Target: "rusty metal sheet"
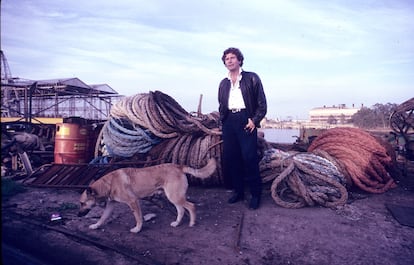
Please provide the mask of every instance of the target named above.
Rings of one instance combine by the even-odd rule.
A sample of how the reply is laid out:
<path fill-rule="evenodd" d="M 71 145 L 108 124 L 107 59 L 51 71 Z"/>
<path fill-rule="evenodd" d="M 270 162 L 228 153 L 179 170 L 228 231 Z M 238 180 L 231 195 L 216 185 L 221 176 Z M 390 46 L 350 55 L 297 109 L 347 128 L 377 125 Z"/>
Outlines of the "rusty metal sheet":
<path fill-rule="evenodd" d="M 79 163 L 67 164 L 53 163 L 44 165 L 35 170 L 30 176 L 23 180 L 24 185 L 36 187 L 55 188 L 86 188 L 92 181 L 100 178 L 111 171 L 121 168 L 130 167 L 145 167 L 154 165 L 159 161 L 153 160 L 155 161 L 123 161 L 97 164 Z"/>
<path fill-rule="evenodd" d="M 93 180 L 98 179 L 108 173 L 120 167 L 119 165 L 109 164 L 101 164 L 97 165 L 85 164 L 48 164 L 41 167 L 37 170 L 28 178 L 23 181 L 24 185 L 39 187 L 48 187 L 71 188 L 79 188 L 86 187 Z"/>

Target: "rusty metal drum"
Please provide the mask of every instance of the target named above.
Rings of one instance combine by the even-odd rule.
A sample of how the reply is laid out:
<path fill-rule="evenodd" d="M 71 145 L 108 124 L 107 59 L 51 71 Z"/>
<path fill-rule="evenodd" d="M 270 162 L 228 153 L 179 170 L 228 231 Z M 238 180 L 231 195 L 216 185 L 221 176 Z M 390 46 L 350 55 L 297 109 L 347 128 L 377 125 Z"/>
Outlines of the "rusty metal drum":
<path fill-rule="evenodd" d="M 90 140 L 89 138 L 90 130 L 88 125 L 82 125 L 74 123 L 57 123 L 56 126 L 55 144 L 54 151 L 54 162 L 58 164 L 73 164 L 86 163 L 90 161 L 91 157 L 89 144 Z"/>

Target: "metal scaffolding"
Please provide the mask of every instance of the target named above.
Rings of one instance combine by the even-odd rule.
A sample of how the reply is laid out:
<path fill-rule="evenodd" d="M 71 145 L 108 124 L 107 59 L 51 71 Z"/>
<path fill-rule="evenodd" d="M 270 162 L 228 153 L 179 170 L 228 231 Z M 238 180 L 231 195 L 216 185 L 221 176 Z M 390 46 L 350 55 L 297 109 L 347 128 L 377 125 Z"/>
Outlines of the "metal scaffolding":
<path fill-rule="evenodd" d="M 5 55 L 1 51 L 1 64 L 2 68 L 1 79 L 1 113 L 2 121 L 11 121 L 38 122 L 42 118 L 56 118 L 79 117 L 92 120 L 106 120 L 109 116 L 111 105 L 122 96 L 106 84 L 94 85 L 89 85 L 77 78 L 68 78 L 44 80 L 30 80 L 12 77 Z"/>
<path fill-rule="evenodd" d="M 2 100 L 1 111 L 1 117 L 7 117 L 24 119 L 26 122 L 30 122 L 34 119 L 43 117 L 48 118 L 82 117 L 86 119 L 97 120 L 107 120 L 109 113 L 112 102 L 122 96 L 113 91 L 108 91 L 109 86 L 105 85 L 97 86 L 89 86 L 85 84 L 77 78 L 49 80 L 41 80 L 37 81 L 17 79 L 13 78 L 6 83 L 1 83 L 1 96 Z"/>

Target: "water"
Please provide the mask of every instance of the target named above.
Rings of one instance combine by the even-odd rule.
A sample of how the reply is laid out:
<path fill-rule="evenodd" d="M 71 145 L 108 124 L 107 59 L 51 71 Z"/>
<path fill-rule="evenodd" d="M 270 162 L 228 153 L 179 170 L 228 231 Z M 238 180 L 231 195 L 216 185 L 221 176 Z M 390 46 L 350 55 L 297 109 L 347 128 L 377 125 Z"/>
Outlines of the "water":
<path fill-rule="evenodd" d="M 264 132 L 265 138 L 266 141 L 276 143 L 294 143 L 299 136 L 300 134 L 299 129 L 286 129 L 266 128 L 261 128 L 260 131 Z"/>

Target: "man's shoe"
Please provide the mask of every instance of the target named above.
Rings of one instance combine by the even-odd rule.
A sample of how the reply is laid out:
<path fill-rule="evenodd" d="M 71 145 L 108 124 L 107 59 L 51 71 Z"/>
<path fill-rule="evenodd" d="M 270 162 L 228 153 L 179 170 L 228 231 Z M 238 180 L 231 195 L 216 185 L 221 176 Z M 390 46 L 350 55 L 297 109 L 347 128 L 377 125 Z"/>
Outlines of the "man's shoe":
<path fill-rule="evenodd" d="M 243 195 L 236 193 L 235 193 L 228 199 L 228 203 L 231 204 L 235 203 L 244 199 Z"/>
<path fill-rule="evenodd" d="M 254 210 L 259 208 L 260 204 L 260 197 L 257 197 L 255 196 L 250 199 L 249 208 Z"/>

